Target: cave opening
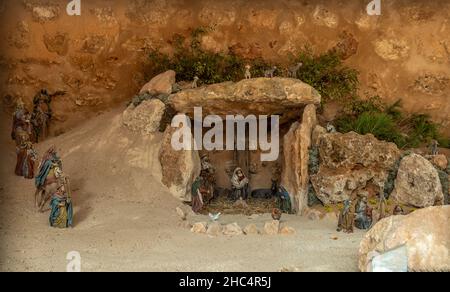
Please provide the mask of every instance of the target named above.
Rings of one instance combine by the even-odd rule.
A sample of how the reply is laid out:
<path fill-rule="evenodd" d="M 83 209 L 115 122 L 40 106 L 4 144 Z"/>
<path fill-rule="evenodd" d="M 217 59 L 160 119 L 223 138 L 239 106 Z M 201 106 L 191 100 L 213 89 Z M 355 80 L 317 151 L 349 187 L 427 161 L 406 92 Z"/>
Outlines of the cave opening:
<path fill-rule="evenodd" d="M 279 153 L 277 159 L 270 161 L 262 161 L 261 154 L 265 152 L 259 147 L 255 150 L 249 146 L 250 140 L 250 125 L 246 123 L 245 134 L 245 150 L 237 150 L 236 144 L 237 140 L 236 133 L 236 127 L 234 130 L 235 140 L 235 145 L 234 150 L 228 150 L 224 142 L 222 150 L 200 150 L 198 153 L 200 158 L 207 157 L 214 170 L 214 196 L 212 200 L 206 203 L 201 213 L 239 214 L 251 215 L 256 214 L 271 213 L 278 203 L 276 193 L 276 187 L 281 185 L 284 160 L 283 145 L 284 136 L 287 134 L 293 123 L 301 121 L 302 110 L 299 114 L 293 116 L 289 119 L 278 125 Z M 231 179 L 236 168 L 241 168 L 244 174 L 249 180 L 249 189 L 248 196 L 244 203 L 232 197 L 232 186 Z M 269 141 L 272 131 L 270 121 L 266 128 Z M 203 135 L 213 128 L 211 127 L 203 127 Z M 227 136 L 227 128 L 223 128 L 223 137 Z M 194 119 L 190 120 L 194 125 Z M 194 131 L 192 128 L 192 134 L 194 137 Z M 213 143 L 217 142 L 213 139 Z"/>

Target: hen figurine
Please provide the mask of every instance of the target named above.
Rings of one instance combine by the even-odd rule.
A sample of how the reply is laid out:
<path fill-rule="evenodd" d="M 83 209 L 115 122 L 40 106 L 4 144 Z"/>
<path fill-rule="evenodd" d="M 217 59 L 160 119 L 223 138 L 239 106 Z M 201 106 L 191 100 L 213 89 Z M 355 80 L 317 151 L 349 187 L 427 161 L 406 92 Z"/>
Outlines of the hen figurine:
<path fill-rule="evenodd" d="M 273 220 L 275 220 L 279 221 L 281 219 L 282 213 L 280 209 L 276 208 L 274 210 L 273 208 L 272 215 L 271 213 Z"/>

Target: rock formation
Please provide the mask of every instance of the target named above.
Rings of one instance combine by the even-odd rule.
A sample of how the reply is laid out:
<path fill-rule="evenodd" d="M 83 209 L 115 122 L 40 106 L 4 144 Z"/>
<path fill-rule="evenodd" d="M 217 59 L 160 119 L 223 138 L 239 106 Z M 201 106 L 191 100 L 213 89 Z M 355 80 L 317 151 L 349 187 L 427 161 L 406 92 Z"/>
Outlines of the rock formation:
<path fill-rule="evenodd" d="M 153 99 L 151 100 L 146 100 L 136 107 L 132 104 L 124 111 L 123 116 L 123 124 L 129 129 L 134 132 L 139 132 L 142 134 L 147 135 L 158 131 L 160 127 L 160 123 L 165 111 L 165 106 L 163 102 L 157 99 Z"/>
<path fill-rule="evenodd" d="M 366 235 L 360 244 L 359 255 L 359 269 L 364 272 L 372 270 L 370 269 L 372 258 L 378 255 L 400 247 L 406 245 L 407 251 L 408 270 L 417 272 L 424 271 L 450 271 L 450 235 L 449 231 L 450 215 L 450 206 L 444 206 L 440 207 L 431 207 L 415 211 L 409 215 L 405 216 L 392 216 L 384 219 L 377 223 Z"/>
<path fill-rule="evenodd" d="M 207 231 L 207 223 L 205 222 L 199 222 L 192 225 L 191 232 L 201 234 L 205 234 Z"/>
<path fill-rule="evenodd" d="M 346 134 L 336 133 L 326 133 L 319 135 L 317 143 L 319 148 L 320 162 L 319 172 L 310 177 L 318 198 L 325 204 L 329 204 L 342 202 L 350 197 L 355 190 L 365 188 L 370 184 L 374 185 L 378 189 L 384 185 L 388 175 L 388 171 L 392 168 L 399 157 L 400 153 L 395 144 L 379 141 L 372 135 L 361 135 L 351 132 Z"/>
<path fill-rule="evenodd" d="M 201 166 L 200 165 L 200 158 L 197 151 L 175 151 L 171 144 L 172 135 L 176 129 L 171 127 L 167 127 L 162 140 L 162 143 L 159 155 L 159 159 L 162 169 L 162 183 L 169 188 L 170 192 L 177 198 L 184 201 L 191 201 L 191 187 L 194 180 L 200 173 Z"/>
<path fill-rule="evenodd" d="M 223 234 L 229 236 L 233 236 L 242 235 L 244 234 L 240 226 L 236 223 L 226 225 L 223 229 Z"/>
<path fill-rule="evenodd" d="M 280 221 L 276 220 L 271 221 L 267 222 L 266 222 L 264 226 L 264 234 L 269 235 L 276 235 L 279 233 L 280 227 Z"/>
<path fill-rule="evenodd" d="M 285 226 L 281 228 L 279 232 L 282 235 L 294 235 L 296 232 L 294 228 L 289 226 Z"/>
<path fill-rule="evenodd" d="M 284 113 L 281 119 L 281 123 L 288 121 L 293 118 L 298 117 L 304 107 L 309 104 L 313 104 L 318 105 L 321 100 L 319 93 L 312 87 L 298 80 L 285 78 L 255 78 L 253 79 L 243 80 L 237 83 L 231 82 L 216 84 L 194 89 L 184 90 L 169 97 L 169 103 L 178 112 L 188 114 L 193 117 L 194 107 L 202 107 L 203 113 L 214 114 L 221 116 L 242 114 L 243 116 L 254 115 L 272 115 Z"/>
<path fill-rule="evenodd" d="M 206 234 L 213 237 L 221 235 L 223 231 L 222 225 L 216 222 L 212 222 L 214 223 L 209 224 L 207 229 Z"/>
<path fill-rule="evenodd" d="M 250 235 L 258 235 L 259 233 L 259 231 L 256 225 L 254 224 L 250 224 L 246 226 L 243 231 L 245 233 L 243 234 Z"/>
<path fill-rule="evenodd" d="M 395 186 L 391 196 L 393 199 L 402 204 L 420 208 L 428 207 L 436 205 L 440 205 L 444 203 L 444 197 L 438 171 L 434 167 L 431 162 L 419 155 L 415 154 L 412 154 L 402 159 L 395 182 Z"/>
<path fill-rule="evenodd" d="M 316 109 L 314 105 L 308 105 L 304 111 L 301 123 L 296 122 L 291 127 L 289 131 L 283 138 L 283 147 L 284 163 L 281 183 L 286 189 L 291 196 L 291 197 L 295 211 L 301 213 L 306 206 L 307 208 L 307 195 L 309 179 L 308 167 L 309 159 L 309 148 L 311 145 L 311 138 L 312 132 L 317 123 L 316 114 Z"/>
<path fill-rule="evenodd" d="M 440 155 L 435 155 L 428 157 L 427 158 L 439 169 L 444 171 L 447 169 L 448 165 L 448 160 L 446 156 L 442 154 L 438 154 Z"/>
<path fill-rule="evenodd" d="M 173 85 L 175 84 L 176 80 L 176 72 L 172 70 L 170 70 L 160 74 L 153 78 L 146 84 L 143 87 L 140 91 L 139 94 L 149 93 L 152 94 L 156 93 L 157 94 L 170 94 L 172 93 Z"/>

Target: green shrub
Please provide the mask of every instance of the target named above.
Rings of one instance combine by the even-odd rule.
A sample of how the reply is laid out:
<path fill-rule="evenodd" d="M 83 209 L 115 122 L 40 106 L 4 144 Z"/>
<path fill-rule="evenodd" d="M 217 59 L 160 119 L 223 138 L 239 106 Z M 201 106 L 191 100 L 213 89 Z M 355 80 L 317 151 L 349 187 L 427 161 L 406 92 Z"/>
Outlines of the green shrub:
<path fill-rule="evenodd" d="M 206 51 L 201 48 L 200 38 L 212 29 L 200 27 L 192 31 L 188 39 L 182 36 L 177 34 L 173 36 L 171 43 L 174 49 L 173 56 L 163 54 L 157 50 L 153 50 L 149 53 L 148 57 L 146 77 L 148 79 L 167 70 L 174 70 L 177 74 L 177 81 L 188 81 L 193 80 L 195 76 L 199 77 L 201 83 L 206 84 L 210 84 L 219 83 L 227 81 L 237 81 L 244 78 L 244 68 L 247 63 L 252 66 L 251 70 L 252 76 L 262 76 L 265 69 L 271 66 L 260 58 L 249 60 L 233 54 L 225 54 Z"/>
<path fill-rule="evenodd" d="M 365 112 L 355 118 L 347 116 L 347 117 L 339 119 L 337 122 L 337 126 L 340 132 L 348 132 L 353 131 L 363 135 L 368 134 L 373 134 L 377 139 L 389 141 L 394 142 L 398 144 L 403 144 L 403 138 L 401 134 L 397 128 L 396 124 L 392 117 L 385 113 L 381 112 Z"/>
<path fill-rule="evenodd" d="M 297 73 L 299 79 L 317 89 L 322 96 L 322 103 L 325 104 L 331 100 L 339 102 L 344 108 L 344 113 L 335 121 L 337 128 L 340 132 L 354 131 L 361 134 L 372 134 L 379 139 L 396 143 L 400 148 L 417 147 L 436 139 L 442 147 L 450 148 L 450 138 L 441 136 L 439 125 L 432 122 L 429 116 L 420 114 L 408 115 L 403 114 L 400 100 L 390 105 L 384 104 L 379 96 L 363 99 L 357 96 L 358 84 L 358 71 L 344 65 L 339 55 L 335 52 L 331 51 L 315 56 L 307 46 L 300 54 L 292 59 L 291 64 L 304 63 Z M 188 38 L 177 34 L 173 36 L 171 41 L 174 51 L 173 55 L 164 54 L 157 50 L 150 50 L 146 66 L 146 79 L 150 79 L 156 75 L 168 70 L 173 70 L 177 72 L 177 81 L 188 81 L 193 80 L 195 76 L 199 77 L 200 83 L 211 84 L 229 81 L 238 81 L 244 78 L 244 68 L 246 64 L 252 65 L 251 72 L 253 77 L 260 77 L 264 75 L 264 71 L 273 66 L 261 58 L 251 59 L 246 59 L 234 54 L 226 54 L 204 51 L 201 47 L 201 37 L 209 32 L 214 28 L 200 27 L 193 30 Z M 274 75 L 284 74 L 289 66 L 283 66 L 276 64 L 279 69 Z"/>
<path fill-rule="evenodd" d="M 396 131 L 394 122 L 392 118 L 388 115 L 384 113 L 370 112 L 364 112 L 356 120 L 354 125 L 355 129 L 358 133 L 365 134 L 371 133 L 378 137 L 382 139 L 389 139 L 392 134 Z"/>
<path fill-rule="evenodd" d="M 322 96 L 324 102 L 332 100 L 341 100 L 355 96 L 356 96 L 359 82 L 358 81 L 358 71 L 344 66 L 341 59 L 337 53 L 331 51 L 321 55 L 315 56 L 307 50 L 305 50 L 295 59 L 295 63 L 302 62 L 303 66 L 298 71 L 297 76 L 299 79 L 317 89 Z"/>
<path fill-rule="evenodd" d="M 188 38 L 175 34 L 170 42 L 174 50 L 172 57 L 157 50 L 149 51 L 146 74 L 147 79 L 168 70 L 173 70 L 177 72 L 177 81 L 184 81 L 193 80 L 194 76 L 198 77 L 203 84 L 210 84 L 228 81 L 238 81 L 244 78 L 244 68 L 246 64 L 250 64 L 252 76 L 263 77 L 265 70 L 275 65 L 279 68 L 274 75 L 281 76 L 291 66 L 283 66 L 279 64 L 271 64 L 260 58 L 246 59 L 234 54 L 213 53 L 202 49 L 200 40 L 202 36 L 210 32 L 212 28 L 200 27 L 193 30 Z M 358 83 L 358 72 L 343 65 L 339 55 L 331 51 L 317 56 L 312 54 L 310 50 L 306 49 L 292 60 L 292 65 L 302 61 L 303 65 L 298 72 L 298 78 L 316 88 L 325 100 L 335 100 L 355 96 L 357 91 Z"/>
<path fill-rule="evenodd" d="M 354 131 L 360 134 L 366 134 L 370 133 L 379 139 L 395 143 L 401 148 L 413 148 L 428 144 L 434 139 L 438 141 L 441 147 L 449 147 L 449 139 L 440 134 L 440 126 L 432 121 L 428 115 L 420 114 L 404 115 L 401 109 L 401 101 L 399 100 L 389 106 L 382 103 L 380 98 L 377 96 L 365 100 L 354 98 L 346 105 L 344 114 L 335 121 L 338 130 L 343 133 Z"/>

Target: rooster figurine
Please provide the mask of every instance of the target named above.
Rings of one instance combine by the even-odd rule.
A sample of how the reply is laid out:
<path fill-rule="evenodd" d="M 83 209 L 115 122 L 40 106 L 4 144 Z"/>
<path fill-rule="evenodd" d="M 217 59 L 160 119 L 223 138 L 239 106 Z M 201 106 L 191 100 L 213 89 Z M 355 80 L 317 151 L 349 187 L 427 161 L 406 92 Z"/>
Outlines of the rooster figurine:
<path fill-rule="evenodd" d="M 279 221 L 281 219 L 282 213 L 280 209 L 276 208 L 274 208 L 271 215 L 272 215 L 273 220 L 275 220 Z"/>

